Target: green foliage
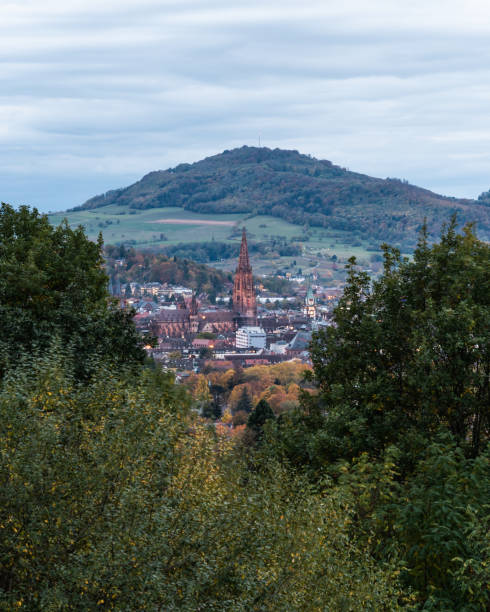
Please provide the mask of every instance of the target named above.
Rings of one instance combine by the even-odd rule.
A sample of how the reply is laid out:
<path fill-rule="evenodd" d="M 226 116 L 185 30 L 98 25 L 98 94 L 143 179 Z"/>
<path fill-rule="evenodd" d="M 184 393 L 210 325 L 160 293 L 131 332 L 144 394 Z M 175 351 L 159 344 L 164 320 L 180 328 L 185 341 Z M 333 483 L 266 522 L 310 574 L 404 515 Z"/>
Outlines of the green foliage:
<path fill-rule="evenodd" d="M 238 401 L 235 407 L 234 412 L 239 412 L 241 411 L 247 413 L 251 413 L 253 407 L 251 399 L 246 386 L 244 386 L 242 392 Z"/>
<path fill-rule="evenodd" d="M 454 609 L 464 612 L 486 610 L 490 605 L 490 542 L 488 538 L 490 531 L 490 458 L 488 451 L 475 459 L 466 459 L 460 448 L 446 439 L 435 442 L 428 447 L 403 493 L 403 499 L 394 501 L 386 510 L 393 515 L 393 529 L 405 567 L 401 577 L 426 598 L 425 609 L 441 610 Z"/>
<path fill-rule="evenodd" d="M 120 363 L 141 363 L 145 357 L 133 324 L 131 313 L 122 310 L 110 300 L 107 291 L 107 277 L 102 268 L 102 244 L 89 242 L 82 228 L 72 229 L 65 223 L 54 229 L 50 224 L 47 217 L 22 205 L 18 211 L 3 203 L 0 208 L 0 377 L 10 365 L 14 365 L 23 351 L 36 349 L 42 351 L 57 337 L 77 355 L 76 367 L 79 375 L 84 377 L 90 370 L 90 360 L 96 355 L 105 355 Z"/>
<path fill-rule="evenodd" d="M 187 258 L 191 252 L 193 261 L 205 263 L 220 261 L 221 259 L 234 258 L 238 257 L 239 251 L 239 244 L 235 244 L 216 241 L 210 242 L 182 243 L 165 247 L 165 254 L 170 257 L 176 256 L 179 258 Z"/>
<path fill-rule="evenodd" d="M 268 276 L 260 278 L 260 283 L 267 289 L 272 292 L 282 296 L 290 296 L 294 294 L 294 290 L 293 286 L 290 281 L 285 278 L 281 278 L 276 276 Z"/>
<path fill-rule="evenodd" d="M 123 246 L 113 246 L 109 245 L 105 249 L 107 267 L 111 274 L 117 273 L 122 282 L 136 282 L 140 283 L 153 282 L 176 284 L 182 284 L 198 291 L 204 291 L 210 294 L 215 294 L 223 290 L 225 282 L 230 278 L 221 272 L 209 267 L 188 259 L 190 253 L 195 260 L 193 249 L 188 248 L 182 259 L 175 256 L 171 257 L 164 254 L 138 251 L 132 248 L 128 249 Z M 124 258 L 124 267 L 116 266 L 115 259 Z"/>
<path fill-rule="evenodd" d="M 0 395 L 0 609 L 10 610 L 21 604 L 28 610 L 96 609 L 99 604 L 113 609 L 117 600 L 131 609 L 141 609 L 141 593 L 154 588 L 146 575 L 159 567 L 152 542 L 159 532 L 158 520 L 148 520 L 150 514 L 170 511 L 162 497 L 171 480 L 177 442 L 185 428 L 185 399 L 168 376 L 147 370 L 139 382 L 117 374 L 100 363 L 90 385 L 78 385 L 65 365 L 70 356 L 63 354 L 38 361 L 26 359 L 23 367 L 6 375 Z"/>
<path fill-rule="evenodd" d="M 192 259 L 197 262 L 207 263 L 219 261 L 230 258 L 237 258 L 239 253 L 240 245 L 238 242 L 234 243 L 212 241 L 210 242 L 188 242 L 164 247 L 164 253 L 170 257 L 175 256 L 179 258 L 187 258 L 192 252 Z M 302 251 L 301 247 L 296 244 L 288 244 L 285 238 L 279 237 L 274 237 L 260 242 L 249 241 L 248 248 L 250 254 L 266 256 L 272 252 L 280 256 L 289 256 L 300 255 Z"/>
<path fill-rule="evenodd" d="M 394 562 L 405 585 L 415 593 L 414 609 L 482 611 L 489 609 L 489 462 L 488 451 L 490 404 L 489 390 L 490 246 L 477 240 L 468 226 L 458 236 L 454 221 L 443 232 L 440 243 L 429 247 L 423 231 L 412 262 L 401 258 L 398 250 L 384 246 L 384 274 L 373 284 L 365 273 L 359 272 L 353 259 L 349 265 L 349 282 L 334 314 L 335 326 L 314 335 L 311 352 L 318 395 L 304 395 L 302 409 L 281 415 L 275 424 L 266 428 L 266 451 L 307 474 L 311 480 L 338 491 L 354 507 L 352 533 L 370 546 L 377 559 Z"/>
<path fill-rule="evenodd" d="M 304 479 L 290 475 L 287 469 L 273 460 L 255 470 L 237 454 L 228 438 L 218 438 L 195 424 L 189 429 L 187 400 L 166 374 L 147 371 L 139 381 L 129 374 L 117 374 L 100 363 L 100 373 L 87 385 L 78 384 L 65 367 L 67 355 L 52 355 L 40 360 L 27 359 L 20 369 L 8 373 L 0 390 L 0 609 L 57 610 L 67 609 L 188 610 L 344 610 L 397 611 L 402 594 L 389 566 L 376 565 L 366 549 L 349 535 L 353 509 L 337 492 L 327 495 L 316 492 Z"/>
<path fill-rule="evenodd" d="M 209 339 L 213 340 L 216 339 L 216 334 L 211 332 L 199 332 L 195 337 L 199 339 Z"/>
<path fill-rule="evenodd" d="M 365 453 L 350 463 L 343 462 L 330 466 L 329 471 L 335 478 L 342 495 L 353 507 L 353 533 L 373 546 L 373 553 L 379 558 L 390 558 L 397 563 L 401 581 L 413 590 L 415 597 L 415 609 L 434 610 L 486 611 L 490 600 L 489 533 L 490 467 L 488 449 L 478 457 L 467 459 L 449 434 L 440 434 L 423 452 L 413 474 L 401 481 L 398 466 L 400 451 L 395 447 L 390 447 L 381 461 L 372 462 Z"/>
<path fill-rule="evenodd" d="M 270 405 L 265 399 L 261 399 L 250 414 L 247 423 L 247 427 L 254 433 L 257 438 L 262 438 L 263 428 L 266 422 L 270 420 L 275 421 L 275 416 Z"/>
<path fill-rule="evenodd" d="M 349 263 L 349 282 L 334 315 L 335 326 L 314 335 L 311 352 L 315 373 L 321 392 L 319 398 L 310 401 L 329 414 L 325 419 L 324 454 L 331 459 L 355 456 L 364 451 L 380 457 L 386 447 L 393 443 L 404 449 L 409 467 L 425 444 L 426 436 L 446 427 L 469 454 L 476 455 L 488 439 L 490 424 L 490 390 L 488 385 L 489 367 L 490 247 L 477 240 L 468 227 L 462 235 L 456 235 L 454 222 L 443 233 L 440 243 L 429 248 L 423 236 L 412 261 L 401 259 L 397 250 L 385 247 L 385 273 L 371 286 L 368 275 L 357 271 L 354 259 Z"/>

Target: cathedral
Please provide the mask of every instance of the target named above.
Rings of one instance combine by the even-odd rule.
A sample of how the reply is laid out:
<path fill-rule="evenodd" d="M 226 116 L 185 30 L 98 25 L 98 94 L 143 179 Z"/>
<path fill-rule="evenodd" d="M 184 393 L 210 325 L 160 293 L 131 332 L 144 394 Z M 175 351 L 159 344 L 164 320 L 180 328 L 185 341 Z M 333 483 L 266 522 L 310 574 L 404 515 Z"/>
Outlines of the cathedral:
<path fill-rule="evenodd" d="M 237 323 L 237 327 L 248 326 L 257 326 L 257 309 L 253 281 L 252 269 L 249 260 L 246 232 L 244 227 L 243 232 L 238 264 L 235 274 L 233 293 L 233 308 L 236 315 Z"/>
<path fill-rule="evenodd" d="M 243 229 L 238 265 L 235 274 L 232 300 L 233 304 L 233 310 L 225 310 L 199 311 L 196 298 L 194 295 L 189 305 L 182 301 L 177 309 L 163 309 L 152 319 L 151 330 L 152 334 L 158 337 L 186 337 L 201 332 L 210 332 L 218 334 L 235 332 L 239 327 L 257 325 L 257 310 L 252 271 L 250 263 L 245 229 Z"/>

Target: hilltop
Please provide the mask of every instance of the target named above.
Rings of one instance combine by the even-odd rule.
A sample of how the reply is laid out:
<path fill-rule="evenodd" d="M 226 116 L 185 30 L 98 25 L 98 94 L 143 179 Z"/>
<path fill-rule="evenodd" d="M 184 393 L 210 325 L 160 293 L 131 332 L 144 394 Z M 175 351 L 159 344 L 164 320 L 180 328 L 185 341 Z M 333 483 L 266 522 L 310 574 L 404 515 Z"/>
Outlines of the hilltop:
<path fill-rule="evenodd" d="M 201 214 L 239 214 L 270 215 L 298 225 L 307 225 L 351 232 L 366 240 L 397 242 L 407 247 L 413 246 L 422 223 L 426 217 L 430 235 L 437 235 L 442 223 L 456 212 L 461 223 L 476 222 L 479 235 L 487 240 L 490 236 L 490 202 L 484 198 L 478 200 L 460 199 L 443 196 L 394 178 L 380 179 L 347 170 L 325 160 L 319 160 L 295 151 L 244 146 L 212 156 L 192 164 L 181 164 L 174 168 L 151 172 L 132 185 L 96 196 L 74 210 L 90 210 L 112 205 L 127 207 L 135 211 L 156 208 L 178 207 Z"/>

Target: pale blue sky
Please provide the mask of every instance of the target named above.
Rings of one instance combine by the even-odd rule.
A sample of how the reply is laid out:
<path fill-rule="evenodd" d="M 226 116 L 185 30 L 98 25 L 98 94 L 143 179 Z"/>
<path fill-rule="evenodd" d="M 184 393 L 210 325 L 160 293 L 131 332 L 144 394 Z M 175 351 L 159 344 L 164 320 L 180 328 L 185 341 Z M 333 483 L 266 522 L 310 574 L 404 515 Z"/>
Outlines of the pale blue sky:
<path fill-rule="evenodd" d="M 257 145 L 259 133 L 265 146 L 292 148 L 370 175 L 398 177 L 448 195 L 474 197 L 490 187 L 490 4 L 479 0 L 416 0 L 401 2 L 390 0 L 302 0 L 130 0 L 4 0 L 0 4 L 0 199 L 14 204 L 27 203 L 46 211 L 70 208 L 101 192 L 130 184 L 149 171 L 196 160 L 242 144 Z"/>

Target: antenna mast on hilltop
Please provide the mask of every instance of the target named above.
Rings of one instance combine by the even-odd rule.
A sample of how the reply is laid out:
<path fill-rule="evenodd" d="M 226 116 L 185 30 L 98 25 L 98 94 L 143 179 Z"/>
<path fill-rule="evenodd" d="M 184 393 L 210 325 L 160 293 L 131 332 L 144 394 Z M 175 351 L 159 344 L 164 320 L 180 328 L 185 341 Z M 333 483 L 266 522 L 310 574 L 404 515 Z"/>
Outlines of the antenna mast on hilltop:
<path fill-rule="evenodd" d="M 261 146 L 261 140 L 260 133 L 258 139 L 258 145 L 260 149 Z"/>

